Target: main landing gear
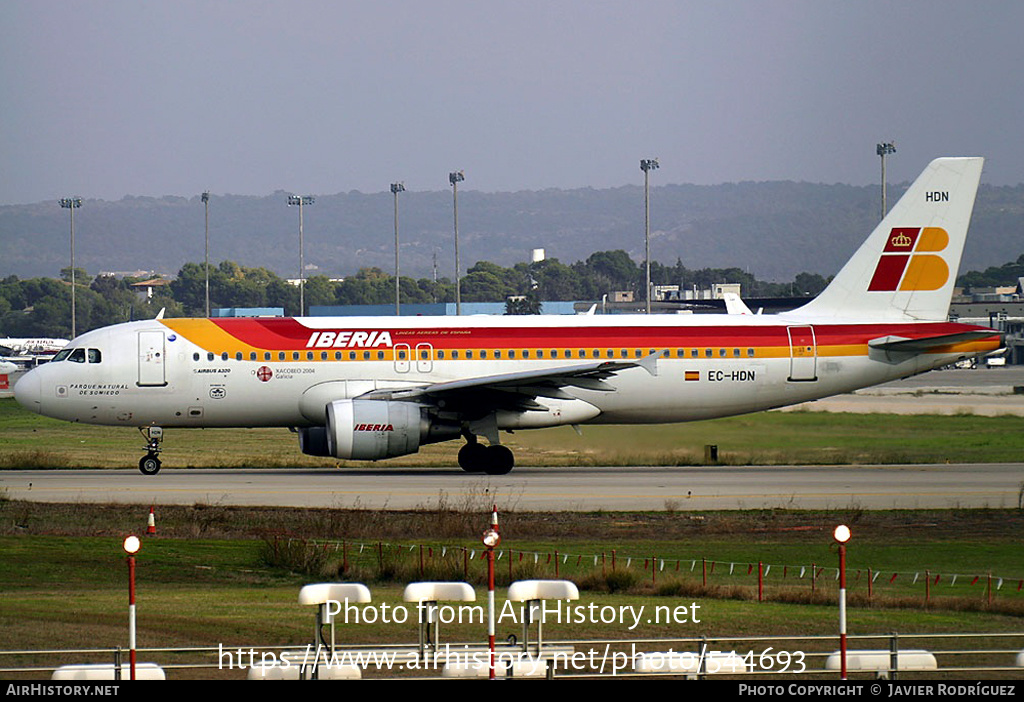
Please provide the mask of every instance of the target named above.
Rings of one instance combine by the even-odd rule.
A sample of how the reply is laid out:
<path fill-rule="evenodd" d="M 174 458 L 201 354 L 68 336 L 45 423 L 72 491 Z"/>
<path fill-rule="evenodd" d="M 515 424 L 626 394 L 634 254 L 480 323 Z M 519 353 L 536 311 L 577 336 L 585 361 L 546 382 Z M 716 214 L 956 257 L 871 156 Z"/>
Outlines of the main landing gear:
<path fill-rule="evenodd" d="M 461 468 L 467 472 L 481 472 L 491 475 L 503 475 L 509 473 L 514 466 L 514 453 L 504 445 L 496 444 L 486 445 L 479 443 L 474 435 L 466 435 L 467 442 L 460 450 L 458 454 L 458 461 Z"/>
<path fill-rule="evenodd" d="M 161 467 L 161 462 L 157 456 L 161 450 L 160 444 L 163 438 L 162 428 L 157 426 L 149 426 L 147 427 L 140 427 L 140 431 L 147 440 L 146 448 L 147 452 L 146 456 L 140 459 L 138 466 L 141 473 L 145 475 L 154 475 L 158 473 Z"/>

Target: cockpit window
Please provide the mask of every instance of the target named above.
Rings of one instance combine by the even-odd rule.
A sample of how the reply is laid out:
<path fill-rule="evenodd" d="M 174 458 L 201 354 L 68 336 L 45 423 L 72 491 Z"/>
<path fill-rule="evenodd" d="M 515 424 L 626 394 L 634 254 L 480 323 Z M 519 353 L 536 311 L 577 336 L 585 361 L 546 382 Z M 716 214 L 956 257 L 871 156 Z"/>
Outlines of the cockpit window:
<path fill-rule="evenodd" d="M 102 359 L 101 353 L 99 349 L 91 348 L 87 350 L 87 358 L 89 363 L 101 363 Z"/>
<path fill-rule="evenodd" d="M 78 363 L 86 363 L 85 349 L 77 348 L 72 351 L 67 360 Z"/>
<path fill-rule="evenodd" d="M 73 349 L 61 349 L 53 358 L 51 362 L 64 361 L 71 353 Z"/>

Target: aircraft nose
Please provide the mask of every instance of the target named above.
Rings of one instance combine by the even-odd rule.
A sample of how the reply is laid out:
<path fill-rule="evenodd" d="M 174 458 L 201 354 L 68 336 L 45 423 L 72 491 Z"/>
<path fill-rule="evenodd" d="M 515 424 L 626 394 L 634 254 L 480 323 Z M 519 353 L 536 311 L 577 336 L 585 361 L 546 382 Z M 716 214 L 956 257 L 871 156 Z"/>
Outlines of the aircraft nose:
<path fill-rule="evenodd" d="M 41 382 L 39 373 L 33 369 L 20 378 L 16 383 L 14 387 L 14 395 L 17 402 L 27 409 L 36 413 L 41 413 Z"/>

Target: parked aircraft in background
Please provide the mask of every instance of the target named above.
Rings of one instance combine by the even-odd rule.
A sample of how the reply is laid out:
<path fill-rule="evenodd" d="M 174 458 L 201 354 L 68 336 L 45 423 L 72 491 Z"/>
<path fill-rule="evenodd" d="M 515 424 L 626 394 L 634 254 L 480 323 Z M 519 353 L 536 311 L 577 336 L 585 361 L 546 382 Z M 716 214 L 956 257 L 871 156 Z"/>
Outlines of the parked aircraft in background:
<path fill-rule="evenodd" d="M 727 314 L 737 314 L 748 315 L 753 314 L 749 308 L 736 293 L 726 292 L 723 296 L 726 308 Z"/>
<path fill-rule="evenodd" d="M 795 404 L 901 378 L 990 352 L 1002 346 L 999 332 L 985 327 L 947 322 L 947 313 L 982 168 L 982 158 L 941 158 L 932 162 L 822 293 L 806 305 L 779 315 L 752 314 L 742 305 L 720 315 L 622 315 L 335 318 L 159 319 L 121 324 L 80 335 L 47 364 L 27 373 L 14 388 L 18 402 L 38 413 L 77 422 L 140 427 L 147 434 L 147 452 L 138 465 L 147 474 L 157 473 L 164 427 L 292 427 L 305 454 L 374 461 L 415 453 L 421 445 L 463 437 L 458 463 L 465 471 L 501 474 L 513 469 L 513 453 L 500 442 L 500 432 L 562 425 L 669 423 L 721 417 Z"/>
<path fill-rule="evenodd" d="M 9 356 L 21 356 L 35 354 L 57 353 L 69 343 L 67 339 L 47 338 L 0 338 L 0 355 Z"/>

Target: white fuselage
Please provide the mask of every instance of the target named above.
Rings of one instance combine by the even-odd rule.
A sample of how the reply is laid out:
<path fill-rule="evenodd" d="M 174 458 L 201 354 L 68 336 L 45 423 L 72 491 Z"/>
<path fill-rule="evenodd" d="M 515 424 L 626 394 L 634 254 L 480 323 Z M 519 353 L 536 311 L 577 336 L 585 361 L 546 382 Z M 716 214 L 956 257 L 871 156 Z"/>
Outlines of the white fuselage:
<path fill-rule="evenodd" d="M 322 426 L 326 402 L 382 389 L 406 388 L 532 369 L 550 369 L 599 360 L 637 360 L 659 351 L 655 375 L 638 367 L 622 371 L 607 381 L 609 388 L 564 387 L 566 398 L 540 398 L 544 410 L 498 413 L 499 429 L 591 423 L 644 423 L 681 422 L 753 412 L 838 394 L 908 376 L 998 348 L 998 338 L 947 345 L 933 352 L 889 358 L 868 348 L 868 341 L 890 335 L 908 338 L 980 328 L 950 323 L 813 323 L 783 316 L 716 315 L 669 316 L 468 317 L 450 318 L 318 318 L 266 320 L 153 320 L 123 324 L 90 332 L 75 339 L 68 348 L 85 350 L 77 362 L 70 356 L 33 370 L 20 380 L 15 392 L 23 404 L 47 416 L 92 424 L 177 427 Z"/>

